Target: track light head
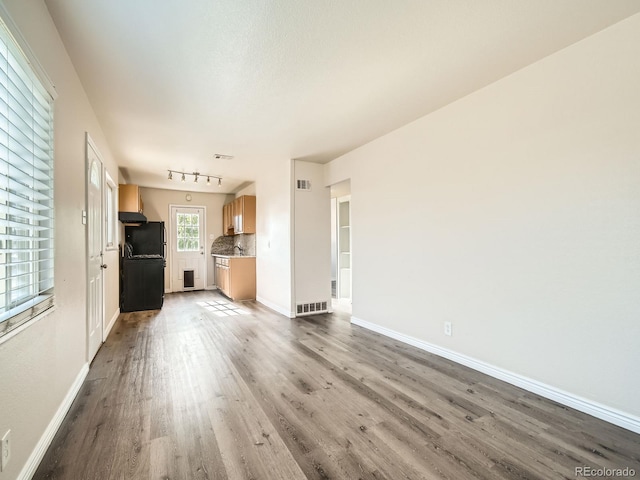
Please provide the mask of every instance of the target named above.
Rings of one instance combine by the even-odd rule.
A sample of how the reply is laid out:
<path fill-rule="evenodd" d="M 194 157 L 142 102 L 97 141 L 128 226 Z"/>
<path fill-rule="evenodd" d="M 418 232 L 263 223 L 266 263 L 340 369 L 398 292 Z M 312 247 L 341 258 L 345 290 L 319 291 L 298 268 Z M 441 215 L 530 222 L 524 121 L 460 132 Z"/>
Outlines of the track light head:
<path fill-rule="evenodd" d="M 186 174 L 182 173 L 181 182 L 185 182 L 185 175 Z"/>
<path fill-rule="evenodd" d="M 218 187 L 222 186 L 221 185 L 221 178 L 218 178 Z"/>
<path fill-rule="evenodd" d="M 209 186 L 211 185 L 210 178 L 211 177 L 207 176 L 207 180 L 206 185 Z"/>
<path fill-rule="evenodd" d="M 169 170 L 168 179 L 171 180 L 172 180 L 173 176 L 172 178 L 172 172 L 173 171 Z"/>

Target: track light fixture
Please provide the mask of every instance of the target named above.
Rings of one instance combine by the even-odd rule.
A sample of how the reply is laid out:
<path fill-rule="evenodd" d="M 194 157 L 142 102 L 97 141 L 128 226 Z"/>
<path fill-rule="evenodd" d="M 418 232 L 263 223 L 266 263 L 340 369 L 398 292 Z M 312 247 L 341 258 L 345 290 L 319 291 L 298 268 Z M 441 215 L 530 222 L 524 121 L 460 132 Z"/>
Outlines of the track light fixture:
<path fill-rule="evenodd" d="M 193 172 L 191 173 L 173 170 L 168 170 L 168 180 L 173 180 L 173 173 L 176 173 L 177 175 L 181 175 L 181 182 L 186 182 L 186 175 L 192 175 L 194 178 L 194 183 L 198 183 L 199 177 L 206 177 L 207 179 L 206 185 L 209 186 L 211 185 L 211 178 L 217 179 L 218 186 L 221 186 L 222 182 L 222 177 L 218 175 L 204 174 L 197 172 Z"/>

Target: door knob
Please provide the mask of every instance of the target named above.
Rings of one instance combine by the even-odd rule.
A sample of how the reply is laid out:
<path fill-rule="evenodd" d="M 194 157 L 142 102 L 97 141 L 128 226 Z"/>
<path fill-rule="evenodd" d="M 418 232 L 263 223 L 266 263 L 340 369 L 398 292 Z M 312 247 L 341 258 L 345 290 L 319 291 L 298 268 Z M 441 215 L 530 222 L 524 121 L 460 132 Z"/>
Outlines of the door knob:
<path fill-rule="evenodd" d="M 109 267 L 105 264 L 101 264 L 100 267 L 102 269 L 106 269 Z"/>

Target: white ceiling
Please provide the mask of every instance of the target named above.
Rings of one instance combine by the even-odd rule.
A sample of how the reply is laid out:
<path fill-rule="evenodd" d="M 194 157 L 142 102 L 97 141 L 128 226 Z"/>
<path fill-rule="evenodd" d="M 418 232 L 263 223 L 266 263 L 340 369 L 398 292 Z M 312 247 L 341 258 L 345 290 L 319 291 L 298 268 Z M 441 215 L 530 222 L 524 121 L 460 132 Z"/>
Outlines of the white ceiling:
<path fill-rule="evenodd" d="M 325 162 L 422 116 L 635 13 L 640 11 L 638 0 L 273 0 L 269 2 L 245 0 L 121 0 L 99 1 L 75 0 L 45 0 L 104 130 L 113 153 L 128 181 L 151 187 L 184 189 L 185 183 L 167 181 L 167 169 L 223 175 L 223 188 L 188 185 L 193 190 L 232 192 L 245 182 L 255 180 L 256 172 L 271 162 L 291 158 Z M 215 153 L 234 155 L 234 160 L 213 160 Z"/>

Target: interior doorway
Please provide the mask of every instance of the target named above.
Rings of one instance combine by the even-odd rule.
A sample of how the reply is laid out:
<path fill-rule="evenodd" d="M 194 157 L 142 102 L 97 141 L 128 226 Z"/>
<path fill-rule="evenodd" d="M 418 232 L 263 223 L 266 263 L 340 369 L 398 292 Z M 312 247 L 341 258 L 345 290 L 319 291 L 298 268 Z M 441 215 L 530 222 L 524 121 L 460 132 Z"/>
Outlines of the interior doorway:
<path fill-rule="evenodd" d="M 351 312 L 352 294 L 352 252 L 351 211 L 351 198 L 350 179 L 331 186 L 331 278 L 332 305 L 334 309 Z"/>

